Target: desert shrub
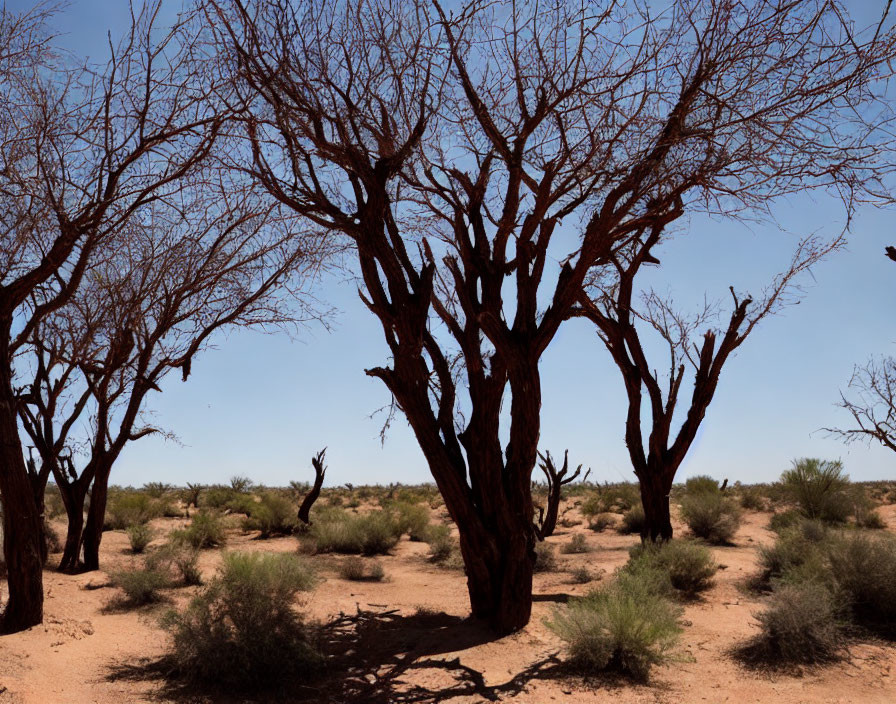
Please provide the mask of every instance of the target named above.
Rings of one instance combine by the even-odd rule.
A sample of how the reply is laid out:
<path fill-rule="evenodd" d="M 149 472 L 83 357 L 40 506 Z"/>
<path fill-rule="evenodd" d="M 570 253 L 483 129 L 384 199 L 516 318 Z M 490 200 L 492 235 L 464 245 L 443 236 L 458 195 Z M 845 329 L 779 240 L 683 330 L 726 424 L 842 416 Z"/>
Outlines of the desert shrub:
<path fill-rule="evenodd" d="M 594 576 L 587 567 L 581 566 L 570 570 L 570 582 L 577 584 L 583 584 L 591 582 L 594 578 Z"/>
<path fill-rule="evenodd" d="M 747 510 L 760 511 L 765 510 L 766 506 L 766 502 L 762 492 L 758 487 L 746 486 L 741 486 L 738 493 L 740 505 L 743 509 Z"/>
<path fill-rule="evenodd" d="M 639 503 L 627 509 L 623 515 L 618 527 L 619 532 L 625 534 L 640 534 L 646 525 L 646 519 L 643 506 Z"/>
<path fill-rule="evenodd" d="M 144 484 L 141 491 L 151 498 L 156 499 L 162 498 L 166 493 L 170 492 L 173 488 L 172 486 L 161 482 L 149 482 Z"/>
<path fill-rule="evenodd" d="M 684 486 L 685 494 L 716 493 L 720 493 L 720 487 L 718 481 L 713 478 L 706 475 L 698 475 L 687 479 Z"/>
<path fill-rule="evenodd" d="M 740 510 L 736 503 L 721 492 L 701 491 L 686 494 L 681 501 L 681 516 L 694 535 L 715 544 L 728 544 L 736 532 L 740 522 Z"/>
<path fill-rule="evenodd" d="M 606 529 L 615 525 L 616 520 L 612 513 L 598 513 L 589 520 L 588 527 L 595 532 L 602 532 Z"/>
<path fill-rule="evenodd" d="M 143 523 L 140 523 L 129 526 L 126 531 L 130 542 L 131 551 L 136 554 L 142 553 L 154 537 L 154 532 L 151 527 Z"/>
<path fill-rule="evenodd" d="M 136 569 L 115 571 L 110 575 L 113 584 L 121 589 L 124 595 L 123 600 L 117 600 L 112 604 L 117 607 L 134 607 L 156 602 L 161 600 L 160 590 L 169 585 L 168 577 L 164 572 L 149 566 L 144 566 Z"/>
<path fill-rule="evenodd" d="M 598 487 L 585 498 L 581 505 L 581 512 L 587 518 L 603 513 L 623 513 L 635 506 L 640 505 L 640 490 L 638 484 L 629 482 L 621 482 L 613 484 L 608 483 Z"/>
<path fill-rule="evenodd" d="M 385 577 L 385 573 L 381 564 L 375 561 L 369 562 L 357 556 L 349 556 L 340 564 L 339 571 L 340 576 L 344 579 L 352 581 L 382 581 Z"/>
<path fill-rule="evenodd" d="M 856 512 L 856 524 L 858 527 L 872 530 L 881 530 L 886 528 L 886 523 L 880 514 L 874 508 L 870 509 L 860 510 Z"/>
<path fill-rule="evenodd" d="M 223 564 L 217 576 L 182 612 L 169 611 L 162 623 L 172 634 L 171 658 L 178 674 L 186 679 L 243 688 L 260 689 L 307 675 L 321 664 L 321 658 L 312 645 L 308 627 L 292 606 L 298 592 L 311 589 L 317 580 L 310 568 L 296 556 L 288 554 L 252 554 L 230 553 L 224 556 Z"/>
<path fill-rule="evenodd" d="M 832 577 L 840 593 L 846 601 L 855 622 L 889 635 L 896 634 L 896 539 L 893 535 L 869 535 L 856 532 L 842 535 L 833 540 L 828 555 Z"/>
<path fill-rule="evenodd" d="M 362 515 L 356 515 L 341 511 L 329 511 L 321 514 L 313 523 L 308 533 L 303 536 L 310 544 L 315 552 L 324 553 L 329 552 L 370 555 L 388 553 L 397 543 L 401 534 L 399 527 L 391 512 L 378 510 Z"/>
<path fill-rule="evenodd" d="M 830 581 L 826 562 L 827 544 L 830 539 L 830 532 L 821 522 L 804 520 L 783 530 L 772 546 L 761 546 L 759 550 L 759 562 L 761 571 L 753 586 L 762 589 L 770 589 L 776 581 L 795 583 L 810 581 L 822 583 Z"/>
<path fill-rule="evenodd" d="M 254 482 L 246 476 L 237 475 L 230 478 L 230 486 L 235 492 L 242 493 L 250 491 L 254 485 Z"/>
<path fill-rule="evenodd" d="M 577 554 L 586 553 L 591 550 L 584 535 L 582 534 L 574 534 L 569 541 L 561 546 L 561 552 L 565 554 Z"/>
<path fill-rule="evenodd" d="M 259 538 L 267 538 L 273 535 L 290 535 L 295 532 L 298 523 L 297 508 L 291 501 L 279 494 L 272 492 L 264 492 L 258 502 L 253 501 L 247 505 L 247 516 L 243 523 L 244 530 L 251 531 L 256 530 L 260 531 Z"/>
<path fill-rule="evenodd" d="M 122 530 L 132 525 L 148 523 L 149 521 L 162 515 L 162 506 L 145 494 L 132 491 L 121 491 L 110 494 L 104 519 L 104 530 Z"/>
<path fill-rule="evenodd" d="M 434 524 L 429 527 L 426 541 L 429 545 L 430 550 L 429 557 L 430 561 L 434 563 L 441 564 L 445 563 L 457 550 L 457 545 L 455 540 L 451 536 L 450 526 L 439 524 Z"/>
<path fill-rule="evenodd" d="M 202 577 L 198 565 L 198 550 L 190 547 L 182 543 L 172 542 L 159 547 L 148 555 L 146 559 L 146 564 L 148 568 L 167 573 L 171 582 L 177 581 L 186 586 L 198 585 L 202 583 Z"/>
<path fill-rule="evenodd" d="M 787 498 L 794 503 L 805 517 L 836 523 L 845 522 L 852 512 L 853 502 L 849 494 L 849 477 L 843 471 L 842 462 L 822 460 L 815 458 L 804 458 L 793 462 L 792 468 L 782 473 L 781 478 L 782 488 Z"/>
<path fill-rule="evenodd" d="M 228 508 L 228 504 L 237 496 L 237 492 L 230 487 L 226 487 L 221 485 L 212 485 L 204 489 L 199 496 L 199 502 L 200 506 L 205 508 L 222 509 Z"/>
<path fill-rule="evenodd" d="M 65 515 L 65 507 L 58 487 L 52 483 L 48 483 L 45 490 L 44 501 L 44 514 L 47 519 L 50 519 Z"/>
<path fill-rule="evenodd" d="M 793 509 L 783 511 L 774 513 L 769 522 L 768 529 L 774 532 L 780 533 L 785 530 L 801 523 L 804 519 L 800 512 Z"/>
<path fill-rule="evenodd" d="M 687 540 L 675 540 L 659 544 L 639 545 L 631 549 L 629 562 L 623 570 L 633 574 L 642 574 L 645 569 L 655 569 L 667 576 L 669 585 L 678 593 L 690 598 L 709 587 L 718 568 L 708 548 L 695 542 Z M 662 578 L 650 577 L 647 581 L 657 584 L 655 591 L 667 593 Z"/>
<path fill-rule="evenodd" d="M 43 524 L 43 536 L 48 554 L 53 554 L 62 552 L 63 548 L 63 544 L 59 535 L 49 522 L 45 516 Z M 0 532 L 0 546 L 2 546 L 2 532 Z"/>
<path fill-rule="evenodd" d="M 833 594 L 822 585 L 812 582 L 782 585 L 771 595 L 767 608 L 756 615 L 760 628 L 760 633 L 741 649 L 741 655 L 755 664 L 810 664 L 831 661 L 837 657 L 843 638 L 843 630 L 837 616 L 837 607 Z"/>
<path fill-rule="evenodd" d="M 679 623 L 680 610 L 667 599 L 651 590 L 646 584 L 621 573 L 614 583 L 594 591 L 584 598 L 571 600 L 566 608 L 556 608 L 545 624 L 566 643 L 569 662 L 584 671 L 616 671 L 640 680 L 646 680 L 652 666 L 668 659 L 670 650 L 676 642 L 681 630 Z"/>
<path fill-rule="evenodd" d="M 535 553 L 536 557 L 533 570 L 536 572 L 548 572 L 557 570 L 557 560 L 554 548 L 551 544 L 544 542 L 538 542 L 535 546 Z"/>
<path fill-rule="evenodd" d="M 191 523 L 185 529 L 173 531 L 171 537 L 173 541 L 187 544 L 196 549 L 212 548 L 226 544 L 226 535 L 221 515 L 213 511 L 201 510 L 192 517 Z"/>
<path fill-rule="evenodd" d="M 407 533 L 411 541 L 425 542 L 427 533 L 430 523 L 429 509 L 423 505 L 409 502 L 401 499 L 390 507 L 396 514 L 396 523 L 401 535 Z"/>

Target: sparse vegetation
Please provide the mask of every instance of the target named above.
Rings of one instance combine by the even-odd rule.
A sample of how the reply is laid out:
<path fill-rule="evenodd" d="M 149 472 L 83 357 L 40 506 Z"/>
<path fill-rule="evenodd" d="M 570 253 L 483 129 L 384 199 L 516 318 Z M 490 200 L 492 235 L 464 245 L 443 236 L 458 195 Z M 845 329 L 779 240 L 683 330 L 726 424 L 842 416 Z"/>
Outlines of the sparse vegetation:
<path fill-rule="evenodd" d="M 191 522 L 185 529 L 174 531 L 171 536 L 172 541 L 188 544 L 195 549 L 206 549 L 221 546 L 226 543 L 226 535 L 221 515 L 213 511 L 201 510 L 193 516 Z"/>
<path fill-rule="evenodd" d="M 311 551 L 321 553 L 330 552 L 367 555 L 386 554 L 396 545 L 401 534 L 401 528 L 390 511 L 378 510 L 365 514 L 356 515 L 343 511 L 329 511 L 318 514 L 310 529 L 302 538 Z"/>
<path fill-rule="evenodd" d="M 124 596 L 120 599 L 115 600 L 109 605 L 114 608 L 121 608 L 136 607 L 161 601 L 160 590 L 168 586 L 169 582 L 167 575 L 158 569 L 144 565 L 133 569 L 119 570 L 112 573 L 111 578 L 114 585 L 120 588 Z"/>
<path fill-rule="evenodd" d="M 666 578 L 672 590 L 686 597 L 692 597 L 710 587 L 718 566 L 707 548 L 693 541 L 680 539 L 664 543 L 640 545 L 631 550 L 629 563 L 622 570 L 633 575 L 640 575 L 641 579 L 657 585 L 654 591 L 670 595 L 664 584 Z M 664 576 L 645 576 L 645 571 L 655 570 Z"/>
<path fill-rule="evenodd" d="M 579 533 L 572 536 L 569 541 L 561 546 L 561 552 L 565 554 L 575 554 L 586 553 L 591 550 L 584 535 Z"/>
<path fill-rule="evenodd" d="M 537 542 L 535 546 L 536 558 L 534 568 L 534 572 L 551 572 L 556 570 L 558 566 L 555 551 L 553 545 L 545 542 Z"/>
<path fill-rule="evenodd" d="M 129 539 L 132 552 L 136 554 L 143 553 L 146 548 L 154 537 L 154 532 L 149 525 L 142 523 L 138 523 L 128 527 L 126 531 Z"/>
<path fill-rule="evenodd" d="M 259 538 L 263 539 L 276 535 L 290 535 L 296 531 L 298 524 L 297 510 L 293 503 L 283 496 L 271 491 L 262 493 L 259 501 L 253 501 L 246 504 L 247 516 L 242 523 L 245 531 L 260 531 Z"/>
<path fill-rule="evenodd" d="M 835 523 L 844 523 L 852 512 L 852 501 L 849 495 L 849 477 L 844 473 L 841 461 L 832 461 L 813 458 L 803 458 L 793 462 L 792 468 L 782 473 L 781 482 L 786 497 L 795 504 L 805 517 Z"/>
<path fill-rule="evenodd" d="M 740 511 L 738 505 L 733 500 L 718 490 L 712 491 L 705 485 L 701 485 L 701 491 L 689 491 L 681 500 L 681 515 L 693 534 L 713 544 L 726 544 L 731 542 L 740 524 Z"/>
<path fill-rule="evenodd" d="M 349 556 L 342 561 L 339 568 L 339 574 L 344 579 L 352 581 L 373 581 L 377 582 L 385 580 L 385 573 L 383 567 L 379 562 L 366 560 L 363 558 L 355 556 Z"/>
<path fill-rule="evenodd" d="M 306 676 L 321 665 L 322 659 L 315 648 L 311 631 L 293 605 L 298 592 L 312 589 L 318 580 L 309 567 L 296 556 L 288 554 L 230 553 L 225 555 L 220 572 L 184 611 L 170 611 L 162 622 L 172 635 L 171 658 L 178 674 L 185 679 L 243 688 L 266 689 Z"/>
<path fill-rule="evenodd" d="M 668 600 L 650 589 L 647 584 L 620 573 L 615 582 L 594 591 L 584 598 L 571 600 L 565 608 L 558 606 L 545 624 L 567 643 L 568 658 L 571 664 L 587 672 L 617 671 L 638 680 L 646 680 L 653 665 L 667 661 L 681 631 L 679 623 L 680 610 Z"/>
<path fill-rule="evenodd" d="M 645 514 L 642 505 L 639 503 L 632 506 L 623 513 L 622 518 L 618 526 L 618 531 L 623 534 L 640 534 L 643 530 L 646 524 Z"/>

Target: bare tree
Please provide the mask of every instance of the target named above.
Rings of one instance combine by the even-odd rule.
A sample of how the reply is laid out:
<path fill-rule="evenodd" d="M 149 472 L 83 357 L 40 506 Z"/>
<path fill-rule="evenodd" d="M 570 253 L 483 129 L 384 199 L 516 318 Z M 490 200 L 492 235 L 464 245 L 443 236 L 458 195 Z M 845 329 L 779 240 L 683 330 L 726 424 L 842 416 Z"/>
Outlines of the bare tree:
<path fill-rule="evenodd" d="M 9 567 L 9 598 L 0 625 L 1 632 L 15 632 L 41 622 L 43 601 L 40 556 L 40 519 L 22 455 L 18 433 L 13 360 L 47 316 L 65 305 L 77 291 L 99 245 L 139 209 L 174 197 L 182 180 L 205 158 L 225 116 L 222 107 L 210 99 L 217 92 L 215 78 L 192 50 L 196 29 L 180 24 L 167 34 L 154 27 L 158 6 L 152 3 L 135 16 L 129 33 L 113 50 L 107 66 L 81 68 L 59 52 L 38 49 L 37 38 L 47 33 L 45 16 L 21 18 L 2 11 L 0 35 L 10 38 L 0 62 L 0 190 L 0 466 L 0 492 L 4 505 L 4 554 Z"/>
<path fill-rule="evenodd" d="M 851 413 L 854 426 L 847 429 L 833 428 L 824 428 L 829 432 L 840 437 L 847 443 L 862 441 L 869 443 L 875 441 L 896 452 L 896 360 L 892 357 L 873 358 L 864 365 L 855 368 L 848 386 L 852 392 L 851 396 L 841 392 L 841 402 L 837 405 Z"/>
<path fill-rule="evenodd" d="M 598 12 L 572 2 L 472 2 L 450 17 L 437 2 L 240 2 L 209 2 L 209 17 L 231 59 L 241 95 L 242 119 L 254 152 L 251 164 L 240 164 L 286 205 L 323 228 L 347 237 L 356 248 L 364 302 L 382 324 L 392 363 L 367 371 L 384 382 L 411 425 L 459 533 L 473 613 L 504 633 L 524 626 L 530 615 L 535 539 L 530 479 L 537 457 L 541 395 L 538 360 L 581 298 L 585 280 L 592 268 L 604 266 L 655 228 L 662 230 L 689 209 L 728 214 L 761 209 L 774 197 L 813 186 L 864 184 L 866 192 L 885 175 L 879 140 L 860 108 L 892 50 L 893 36 L 880 31 L 869 41 L 857 42 L 838 7 L 824 1 L 778 5 L 702 0 L 675 4 L 656 17 L 638 3 L 607 2 Z"/>
<path fill-rule="evenodd" d="M 562 496 L 562 487 L 575 481 L 580 476 L 582 465 L 580 464 L 573 473 L 569 475 L 568 450 L 564 453 L 564 460 L 561 469 L 557 468 L 550 453 L 539 454 L 540 461 L 539 466 L 546 477 L 547 485 L 547 503 L 546 510 L 540 510 L 538 519 L 536 523 L 536 532 L 540 541 L 552 535 L 556 527 L 559 511 L 559 507 Z M 590 468 L 585 474 L 582 481 L 586 481 L 590 472 Z"/>
<path fill-rule="evenodd" d="M 50 344 L 62 378 L 75 367 L 83 378 L 89 402 L 70 404 L 71 414 L 60 419 L 60 435 L 85 408 L 91 413 L 87 460 L 80 473 L 62 471 L 51 448 L 47 453 L 68 511 L 69 529 L 61 565 L 62 570 L 97 570 L 110 470 L 127 443 L 161 431 L 140 419 L 149 391 L 159 391 L 162 380 L 176 368 L 186 382 L 194 358 L 220 329 L 235 326 L 281 326 L 317 316 L 307 293 L 323 257 L 315 237 L 294 231 L 295 218 L 283 218 L 278 208 L 258 197 L 249 183 L 227 181 L 216 185 L 199 179 L 188 202 L 186 189 L 175 212 L 151 211 L 143 222 L 133 217 L 120 235 L 110 239 L 100 251 L 104 254 L 89 270 L 79 291 L 35 331 L 34 350 L 39 353 Z M 53 427 L 50 404 L 41 402 L 41 389 L 36 389 L 38 400 L 27 396 L 23 409 L 23 423 L 39 448 L 41 438 L 31 429 Z M 87 488 L 91 497 L 86 525 L 81 525 Z M 52 388 L 44 383 L 43 394 L 49 398 Z"/>
<path fill-rule="evenodd" d="M 653 258 L 650 250 L 660 242 L 660 231 L 654 230 L 643 241 L 613 258 L 613 270 L 594 277 L 577 313 L 595 324 L 599 336 L 621 372 L 628 400 L 624 439 L 639 483 L 646 520 L 640 537 L 646 541 L 664 541 L 672 538 L 669 496 L 676 472 L 689 451 L 716 391 L 724 365 L 762 319 L 794 301 L 796 277 L 843 244 L 842 236 L 827 242 L 813 237 L 801 242 L 787 270 L 778 276 L 756 301 L 731 289 L 732 307 L 726 326 L 716 327 L 713 322 L 719 317 L 720 304 L 708 302 L 698 314 L 689 317 L 677 310 L 672 302 L 651 290 L 644 292 L 640 303 L 632 300 L 638 271 Z M 648 355 L 645 340 L 651 332 L 660 338 L 668 353 L 667 374 L 660 375 Z M 674 428 L 677 411 L 681 415 L 681 397 L 688 390 L 691 396 L 676 432 Z M 646 389 L 649 412 L 648 431 L 644 430 L 642 395 Z"/>
<path fill-rule="evenodd" d="M 300 506 L 298 513 L 298 519 L 307 525 L 311 525 L 310 516 L 310 511 L 313 505 L 319 496 L 325 478 L 326 468 L 324 464 L 324 460 L 326 449 L 325 448 L 312 457 L 312 465 L 315 471 L 315 480 L 313 484 L 306 494 Z"/>

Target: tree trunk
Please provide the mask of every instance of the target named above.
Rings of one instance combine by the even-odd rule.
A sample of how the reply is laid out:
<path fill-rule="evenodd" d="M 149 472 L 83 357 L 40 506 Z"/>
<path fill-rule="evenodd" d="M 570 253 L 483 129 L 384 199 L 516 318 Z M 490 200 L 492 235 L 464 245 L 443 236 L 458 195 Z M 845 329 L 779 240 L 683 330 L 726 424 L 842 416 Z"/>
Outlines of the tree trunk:
<path fill-rule="evenodd" d="M 532 583 L 535 558 L 533 533 L 530 524 L 509 535 L 489 535 L 480 530 L 460 529 L 460 543 L 465 566 L 472 613 L 474 617 L 487 621 L 494 630 L 502 635 L 515 632 L 526 626 L 531 616 L 532 594 Z"/>
<path fill-rule="evenodd" d="M 67 534 L 63 554 L 59 568 L 63 572 L 73 573 L 80 570 L 80 553 L 84 522 L 84 507 L 86 496 L 86 488 L 77 481 L 66 485 L 58 484 L 67 515 Z"/>
<path fill-rule="evenodd" d="M 664 542 L 672 539 L 673 531 L 671 523 L 669 494 L 671 489 L 671 482 L 667 482 L 658 472 L 649 471 L 639 476 L 641 497 L 645 516 L 645 522 L 641 534 L 642 542 Z"/>
<path fill-rule="evenodd" d="M 3 502 L 3 547 L 7 570 L 8 602 L 0 620 L 0 633 L 15 633 L 41 623 L 43 615 L 43 602 L 41 545 L 43 536 L 40 517 L 23 457 L 16 421 L 15 406 L 8 376 L 0 381 L 0 492 Z M 7 358 L 0 353 L 0 373 Z"/>
<path fill-rule="evenodd" d="M 99 569 L 99 550 L 102 537 L 108 490 L 108 481 L 111 468 L 111 461 L 98 463 L 90 495 L 90 503 L 82 538 L 83 554 L 82 571 L 91 571 Z"/>

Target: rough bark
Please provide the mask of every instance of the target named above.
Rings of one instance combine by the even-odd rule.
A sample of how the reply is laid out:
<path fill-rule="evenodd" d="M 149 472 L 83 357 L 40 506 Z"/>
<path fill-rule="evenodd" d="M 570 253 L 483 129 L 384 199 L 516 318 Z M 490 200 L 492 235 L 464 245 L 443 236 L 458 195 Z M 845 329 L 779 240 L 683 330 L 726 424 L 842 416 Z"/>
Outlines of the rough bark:
<path fill-rule="evenodd" d="M 108 484 L 111 468 L 113 463 L 111 459 L 97 458 L 97 465 L 90 493 L 90 504 L 88 509 L 86 522 L 84 526 L 81 543 L 83 552 L 83 559 L 81 570 L 86 572 L 99 569 L 99 553 L 103 530 L 108 493 Z"/>

